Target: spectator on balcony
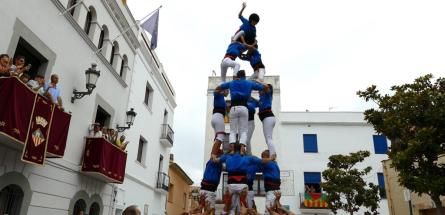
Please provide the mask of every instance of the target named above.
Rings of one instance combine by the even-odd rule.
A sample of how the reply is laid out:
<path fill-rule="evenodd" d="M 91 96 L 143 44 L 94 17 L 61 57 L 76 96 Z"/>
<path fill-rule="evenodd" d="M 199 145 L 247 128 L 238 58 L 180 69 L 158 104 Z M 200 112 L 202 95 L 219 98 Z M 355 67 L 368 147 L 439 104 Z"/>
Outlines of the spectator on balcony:
<path fill-rule="evenodd" d="M 115 130 L 113 129 L 109 129 L 107 130 L 108 134 L 108 139 L 110 142 L 115 144 L 117 140 L 118 134 L 119 133 Z"/>
<path fill-rule="evenodd" d="M 132 205 L 128 207 L 123 211 L 122 215 L 141 215 L 141 212 L 136 205 Z"/>
<path fill-rule="evenodd" d="M 129 142 L 124 140 L 126 139 L 124 138 L 127 138 L 123 135 L 121 135 L 120 138 L 115 141 L 116 146 L 117 146 L 122 150 L 124 151 L 126 148 Z"/>
<path fill-rule="evenodd" d="M 56 74 L 52 74 L 50 83 L 49 83 L 44 86 L 45 94 L 46 95 L 48 95 L 48 98 L 55 104 L 60 108 L 63 109 L 63 105 L 61 96 L 60 89 L 57 85 L 59 80 L 59 76 Z"/>
<path fill-rule="evenodd" d="M 102 137 L 103 137 L 102 130 L 101 132 L 101 127 L 100 123 L 93 123 L 89 128 L 89 137 L 97 138 Z"/>
<path fill-rule="evenodd" d="M 27 74 L 22 74 L 19 78 L 19 79 L 22 83 L 27 84 L 29 82 L 30 78 L 31 77 Z"/>
<path fill-rule="evenodd" d="M 35 76 L 34 80 L 29 80 L 27 84 L 30 88 L 38 93 L 43 96 L 44 92 L 43 87 L 44 89 L 44 85 L 45 79 L 44 81 L 44 76 L 38 74 L 38 75 Z"/>
<path fill-rule="evenodd" d="M 31 66 L 31 64 L 27 64 L 29 65 L 25 66 L 25 57 L 20 55 L 14 59 L 14 65 L 11 66 L 11 67 L 13 71 L 13 75 L 16 76 L 20 77 L 23 74 L 30 70 Z"/>
<path fill-rule="evenodd" d="M 84 211 L 82 210 L 81 210 L 76 214 L 79 215 L 84 215 Z"/>
<path fill-rule="evenodd" d="M 6 54 L 1 54 L 0 57 L 0 77 L 7 77 L 11 76 L 11 72 L 10 57 Z"/>
<path fill-rule="evenodd" d="M 107 140 L 109 141 L 108 128 L 104 126 L 104 128 L 103 126 L 101 131 L 102 133 L 102 137 Z"/>

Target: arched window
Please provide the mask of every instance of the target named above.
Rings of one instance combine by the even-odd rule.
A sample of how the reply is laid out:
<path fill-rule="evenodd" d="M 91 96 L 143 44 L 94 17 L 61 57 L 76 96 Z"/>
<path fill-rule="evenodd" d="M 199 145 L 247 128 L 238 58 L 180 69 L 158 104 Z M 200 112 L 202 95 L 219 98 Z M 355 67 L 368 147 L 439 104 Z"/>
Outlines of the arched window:
<path fill-rule="evenodd" d="M 100 49 L 102 48 L 104 44 L 104 40 L 108 39 L 108 29 L 106 25 L 103 25 L 102 28 L 99 38 L 98 48 Z"/>
<path fill-rule="evenodd" d="M 114 59 L 116 54 L 119 54 L 119 46 L 117 42 L 115 40 L 112 45 L 110 60 L 110 64 L 113 65 Z"/>
<path fill-rule="evenodd" d="M 128 65 L 128 59 L 126 55 L 123 55 L 122 62 L 121 61 L 120 75 L 122 78 L 125 74 L 126 68 Z"/>
<path fill-rule="evenodd" d="M 84 27 L 84 31 L 87 33 L 85 34 L 89 34 L 91 30 L 91 26 L 94 21 L 96 21 L 96 14 L 95 9 L 91 6 L 87 9 L 89 9 L 86 16 L 85 26 Z"/>
<path fill-rule="evenodd" d="M 94 202 L 91 206 L 88 215 L 99 215 L 100 211 L 100 207 L 98 203 L 96 202 Z"/>
<path fill-rule="evenodd" d="M 68 7 L 66 8 L 69 8 L 76 4 L 77 4 L 77 0 L 70 0 L 68 4 Z M 73 8 L 69 11 L 72 16 L 73 16 L 75 11 L 75 7 Z"/>
<path fill-rule="evenodd" d="M 24 195 L 24 193 L 20 187 L 16 185 L 12 184 L 7 186 L 0 191 L 0 214 L 20 214 L 20 211 Z"/>
<path fill-rule="evenodd" d="M 86 202 L 82 199 L 80 199 L 76 201 L 74 207 L 73 211 L 73 215 L 79 215 L 79 214 L 82 210 L 83 214 L 86 214 Z"/>

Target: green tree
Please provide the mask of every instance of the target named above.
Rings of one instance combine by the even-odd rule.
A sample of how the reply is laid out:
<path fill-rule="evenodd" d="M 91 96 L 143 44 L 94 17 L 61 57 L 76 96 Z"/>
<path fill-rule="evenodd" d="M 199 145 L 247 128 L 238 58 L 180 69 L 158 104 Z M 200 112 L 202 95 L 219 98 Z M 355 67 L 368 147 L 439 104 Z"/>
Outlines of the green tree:
<path fill-rule="evenodd" d="M 359 151 L 348 155 L 333 155 L 329 157 L 328 169 L 323 172 L 323 177 L 325 181 L 321 184 L 323 189 L 327 194 L 327 203 L 334 214 L 337 214 L 337 210 L 343 210 L 352 215 L 357 212 L 358 212 L 361 207 L 367 208 L 366 215 L 374 214 L 378 214 L 377 210 L 380 199 L 379 194 L 379 187 L 371 182 L 367 184 L 363 178 L 365 176 L 373 169 L 369 166 L 361 170 L 354 167 L 356 164 L 361 162 L 370 155 L 370 151 Z"/>
<path fill-rule="evenodd" d="M 433 84 L 433 75 L 429 74 L 418 78 L 412 83 L 391 87 L 392 95 L 383 95 L 378 91 L 376 86 L 372 86 L 363 91 L 359 91 L 357 94 L 366 100 L 375 102 L 379 107 L 371 109 L 365 111 L 365 119 L 372 125 L 377 132 L 386 135 L 391 141 L 391 148 L 388 154 L 392 161 L 392 165 L 399 173 L 399 183 L 419 195 L 426 194 L 430 196 L 435 203 L 438 215 L 445 215 L 440 199 L 440 195 L 445 195 L 445 166 L 444 162 L 438 162 L 438 158 L 444 155 L 445 131 L 445 78 L 436 79 Z"/>

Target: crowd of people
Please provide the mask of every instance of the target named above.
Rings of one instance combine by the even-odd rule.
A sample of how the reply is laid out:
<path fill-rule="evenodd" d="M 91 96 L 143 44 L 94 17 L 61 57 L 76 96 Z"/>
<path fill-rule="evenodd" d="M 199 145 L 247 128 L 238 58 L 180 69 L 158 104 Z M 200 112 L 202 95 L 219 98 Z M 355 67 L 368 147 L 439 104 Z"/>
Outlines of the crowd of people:
<path fill-rule="evenodd" d="M 46 83 L 44 76 L 38 74 L 33 77 L 29 74 L 31 68 L 31 64 L 25 65 L 26 61 L 25 57 L 19 55 L 13 59 L 6 54 L 0 54 L 0 77 L 16 77 L 27 86 L 34 91 L 43 96 L 53 103 L 59 108 L 63 110 L 63 105 L 59 85 L 58 87 L 59 76 L 56 74 L 52 74 L 49 82 Z"/>
<path fill-rule="evenodd" d="M 256 206 L 254 200 L 255 195 L 253 186 L 257 173 L 262 173 L 266 195 L 266 202 L 264 210 L 264 215 L 276 215 L 293 214 L 284 208 L 280 203 L 281 193 L 280 189 L 281 183 L 279 166 L 276 161 L 277 155 L 272 136 L 276 120 L 272 110 L 273 86 L 264 81 L 265 69 L 258 48 L 256 37 L 256 26 L 259 21 L 259 16 L 254 13 L 250 15 L 248 20 L 241 16 L 247 4 L 243 3 L 239 16 L 242 23 L 238 31 L 234 35 L 221 64 L 221 83 L 214 91 L 214 107 L 211 122 L 215 135 L 209 161 L 207 162 L 204 172 L 200 190 L 201 200 L 199 206 L 191 210 L 189 214 L 215 214 L 216 191 L 218 187 L 223 169 L 228 174 L 227 189 L 224 195 L 224 205 L 223 214 L 237 215 L 242 214 L 259 214 L 259 210 Z M 259 118 L 263 126 L 263 132 L 267 148 L 261 154 L 261 158 L 252 155 L 252 147 L 251 140 L 255 126 L 254 120 L 257 107 Z M 230 119 L 229 151 L 223 154 L 221 146 L 225 138 L 225 121 L 227 105 L 225 98 L 230 94 L 229 120 Z M 246 72 L 240 69 L 240 64 L 236 62 L 236 58 L 248 61 L 254 70 L 248 81 L 246 77 Z M 233 68 L 233 80 L 226 82 L 226 75 L 228 68 Z M 252 91 L 258 91 L 259 98 L 252 97 Z"/>
<path fill-rule="evenodd" d="M 100 123 L 93 123 L 89 128 L 89 137 L 98 138 L 103 138 L 105 139 L 109 142 L 115 145 L 120 149 L 125 152 L 127 146 L 130 142 L 125 140 L 126 138 L 124 134 L 121 134 L 119 138 L 119 132 L 114 129 L 108 128 L 104 126 L 103 125 L 102 127 Z"/>

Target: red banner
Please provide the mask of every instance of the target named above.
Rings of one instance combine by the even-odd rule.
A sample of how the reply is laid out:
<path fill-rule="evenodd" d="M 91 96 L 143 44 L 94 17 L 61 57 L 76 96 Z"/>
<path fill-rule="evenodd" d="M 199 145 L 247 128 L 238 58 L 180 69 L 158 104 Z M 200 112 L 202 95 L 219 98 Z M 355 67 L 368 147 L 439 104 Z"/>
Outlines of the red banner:
<path fill-rule="evenodd" d="M 54 108 L 53 117 L 51 124 L 49 138 L 47 148 L 47 153 L 48 151 L 50 157 L 63 157 L 66 145 L 67 138 L 70 124 L 71 115 L 67 113 L 64 112 L 58 108 Z"/>
<path fill-rule="evenodd" d="M 48 141 L 51 124 L 54 105 L 50 104 L 43 96 L 38 95 L 34 107 L 34 111 L 31 120 L 31 125 L 29 130 L 27 140 L 23 152 L 22 157 L 22 161 L 23 161 L 35 164 L 43 165 L 44 161 L 46 157 L 46 149 Z"/>
<path fill-rule="evenodd" d="M 115 183 L 122 183 L 125 177 L 125 173 L 127 154 L 123 151 L 103 138 L 87 138 L 83 157 L 82 172 L 93 175 L 102 179 L 103 181 Z"/>
<path fill-rule="evenodd" d="M 30 123 L 31 115 L 33 111 L 34 103 L 36 98 L 36 94 L 15 77 L 11 78 L 0 78 L 0 132 L 14 139 L 22 144 L 26 143 L 26 140 Z"/>

